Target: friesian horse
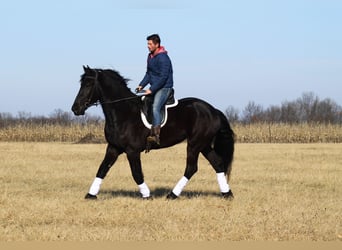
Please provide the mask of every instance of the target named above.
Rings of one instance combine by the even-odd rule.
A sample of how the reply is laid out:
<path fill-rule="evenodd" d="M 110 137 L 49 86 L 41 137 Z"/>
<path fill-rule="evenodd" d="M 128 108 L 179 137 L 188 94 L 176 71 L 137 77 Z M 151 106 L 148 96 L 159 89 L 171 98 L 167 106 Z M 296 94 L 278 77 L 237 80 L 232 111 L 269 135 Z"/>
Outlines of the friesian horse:
<path fill-rule="evenodd" d="M 142 105 L 141 98 L 134 94 L 127 86 L 127 79 L 123 78 L 118 72 L 110 69 L 94 69 L 83 66 L 84 72 L 80 80 L 80 89 L 71 108 L 75 115 L 84 115 L 87 108 L 96 104 L 101 105 L 105 118 L 105 137 L 108 144 L 104 159 L 100 165 L 95 178 L 85 199 L 96 199 L 104 178 L 121 153 L 126 153 L 133 178 L 136 183 L 143 198 L 151 198 L 150 190 L 144 180 L 140 155 L 146 148 L 146 139 L 151 131 L 143 125 L 140 114 Z M 233 194 L 227 181 L 231 172 L 234 150 L 234 134 L 227 119 L 223 113 L 206 102 L 196 98 L 185 98 L 179 100 L 178 105 L 168 110 L 168 121 L 161 130 L 160 139 L 160 145 L 153 145 L 151 149 L 157 149 L 170 147 L 187 139 L 187 155 L 185 172 L 172 191 L 167 195 L 167 199 L 175 199 L 179 196 L 189 180 L 198 171 L 198 158 L 200 152 L 208 160 L 216 172 L 219 188 L 224 198 L 233 199 Z"/>

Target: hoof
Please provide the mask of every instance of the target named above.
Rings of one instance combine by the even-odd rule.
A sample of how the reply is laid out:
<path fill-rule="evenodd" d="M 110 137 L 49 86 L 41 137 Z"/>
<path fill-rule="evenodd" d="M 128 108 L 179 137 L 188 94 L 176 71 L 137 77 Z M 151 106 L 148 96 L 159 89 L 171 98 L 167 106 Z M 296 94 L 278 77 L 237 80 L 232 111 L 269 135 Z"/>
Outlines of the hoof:
<path fill-rule="evenodd" d="M 230 191 L 226 193 L 222 193 L 223 198 L 229 200 L 233 200 L 234 198 L 234 196 L 231 190 L 228 190 Z"/>
<path fill-rule="evenodd" d="M 178 198 L 179 197 L 172 192 L 170 192 L 166 197 L 166 199 L 170 200 L 174 200 Z"/>
<path fill-rule="evenodd" d="M 96 195 L 92 195 L 88 193 L 85 197 L 85 199 L 89 199 L 93 200 L 97 199 L 97 196 Z"/>

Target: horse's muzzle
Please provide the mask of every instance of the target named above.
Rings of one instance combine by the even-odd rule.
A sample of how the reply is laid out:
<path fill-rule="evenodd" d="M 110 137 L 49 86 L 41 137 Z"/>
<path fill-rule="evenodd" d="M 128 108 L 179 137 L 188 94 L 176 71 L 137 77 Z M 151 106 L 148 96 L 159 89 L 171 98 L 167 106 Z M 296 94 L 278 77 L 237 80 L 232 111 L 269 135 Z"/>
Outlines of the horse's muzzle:
<path fill-rule="evenodd" d="M 75 103 L 72 107 L 71 109 L 73 113 L 77 116 L 84 115 L 85 113 L 85 108 L 81 108 L 80 106 Z"/>

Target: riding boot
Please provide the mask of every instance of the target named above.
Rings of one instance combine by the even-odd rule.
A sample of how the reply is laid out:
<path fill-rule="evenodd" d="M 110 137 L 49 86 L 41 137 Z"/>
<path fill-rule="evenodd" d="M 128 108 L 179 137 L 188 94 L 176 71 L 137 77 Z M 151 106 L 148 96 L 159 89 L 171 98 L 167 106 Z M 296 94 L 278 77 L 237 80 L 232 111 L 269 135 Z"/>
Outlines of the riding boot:
<path fill-rule="evenodd" d="M 160 145 L 160 127 L 161 129 L 160 125 L 158 126 L 156 126 L 151 128 L 151 132 L 150 136 L 147 137 L 147 142 L 149 143 L 153 142 L 157 144 L 158 145 Z"/>
<path fill-rule="evenodd" d="M 156 126 L 155 129 L 155 134 L 156 142 L 159 146 L 160 144 L 160 134 L 161 126 Z"/>

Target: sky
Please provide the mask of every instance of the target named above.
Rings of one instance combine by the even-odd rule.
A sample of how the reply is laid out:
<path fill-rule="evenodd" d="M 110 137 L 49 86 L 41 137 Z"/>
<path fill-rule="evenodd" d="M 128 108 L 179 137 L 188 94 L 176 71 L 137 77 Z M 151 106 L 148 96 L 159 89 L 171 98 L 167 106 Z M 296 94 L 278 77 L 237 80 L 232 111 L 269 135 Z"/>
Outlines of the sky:
<path fill-rule="evenodd" d="M 97 68 L 109 68 L 119 71 L 122 76 L 130 79 L 128 85 L 133 91 L 142 79 L 146 71 L 147 45 L 146 36 L 157 32 L 172 61 L 174 73 L 174 85 L 176 98 L 195 97 L 203 99 L 222 111 L 231 106 L 241 111 L 252 101 L 266 108 L 272 105 L 279 105 L 285 101 L 292 101 L 302 96 L 303 92 L 312 92 L 321 99 L 330 98 L 342 106 L 342 0 L 288 0 L 284 1 L 272 0 L 175 0 L 171 1 L 151 0 L 103 0 L 93 1 L 87 0 L 31 1 L 2 1 L 0 11 L 0 113 L 6 112 L 15 115 L 19 112 L 26 112 L 35 115 L 48 115 L 58 109 L 69 112 L 79 88 L 80 76 L 83 72 L 82 64 Z M 90 107 L 88 114 L 101 115 L 102 111 L 100 107 Z"/>

